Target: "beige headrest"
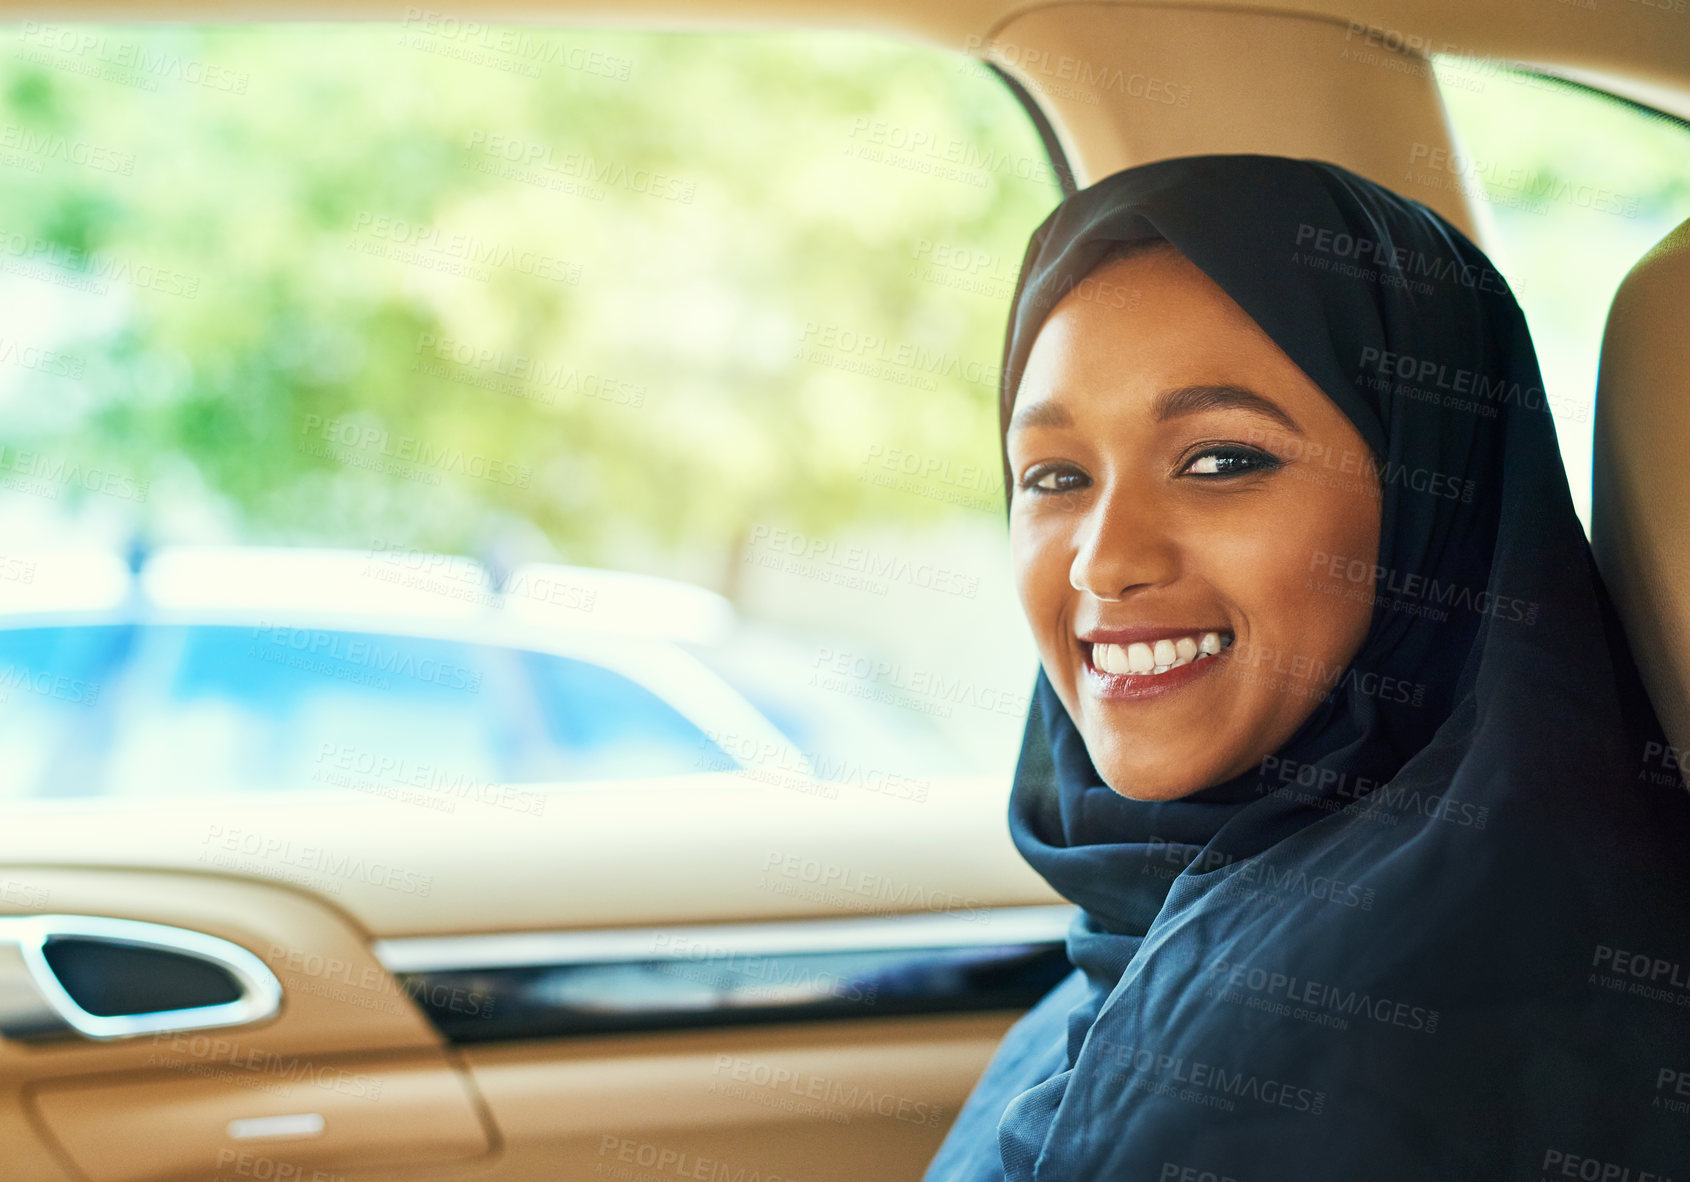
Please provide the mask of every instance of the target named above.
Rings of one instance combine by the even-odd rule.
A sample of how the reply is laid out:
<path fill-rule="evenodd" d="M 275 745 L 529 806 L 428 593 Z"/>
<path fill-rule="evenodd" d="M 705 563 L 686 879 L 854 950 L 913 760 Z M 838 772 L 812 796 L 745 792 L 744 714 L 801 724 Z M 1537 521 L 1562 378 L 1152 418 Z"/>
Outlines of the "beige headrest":
<path fill-rule="evenodd" d="M 1594 435 L 1592 542 L 1597 564 L 1613 596 L 1645 684 L 1671 744 L 1690 763 L 1690 454 L 1690 224 L 1689 220 L 1670 233 L 1636 264 L 1620 287 L 1611 307 L 1602 345 Z M 1649 767 L 1660 771 L 1662 762 L 1650 758 Z"/>

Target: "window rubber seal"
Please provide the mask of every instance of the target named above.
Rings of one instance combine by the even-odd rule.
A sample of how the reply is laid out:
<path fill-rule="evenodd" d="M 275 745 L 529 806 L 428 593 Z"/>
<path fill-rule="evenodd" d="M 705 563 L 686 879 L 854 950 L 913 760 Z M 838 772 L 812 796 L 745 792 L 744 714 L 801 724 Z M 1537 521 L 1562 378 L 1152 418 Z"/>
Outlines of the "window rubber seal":
<path fill-rule="evenodd" d="M 982 64 L 1006 86 L 1030 118 L 1056 176 L 1064 198 L 1074 195 L 1077 190 L 1075 175 L 1049 118 L 1033 96 L 1016 78 L 994 62 L 982 60 Z"/>

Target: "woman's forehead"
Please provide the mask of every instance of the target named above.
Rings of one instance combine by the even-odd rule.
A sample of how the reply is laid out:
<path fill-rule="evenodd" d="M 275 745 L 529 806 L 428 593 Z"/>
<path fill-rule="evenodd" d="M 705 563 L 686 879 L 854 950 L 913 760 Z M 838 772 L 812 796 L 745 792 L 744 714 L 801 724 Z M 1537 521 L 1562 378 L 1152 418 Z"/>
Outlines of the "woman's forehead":
<path fill-rule="evenodd" d="M 1300 416 L 1285 403 L 1304 405 L 1327 398 L 1241 309 L 1198 273 L 1206 287 L 1180 280 L 1135 289 L 1142 298 L 1134 305 L 1116 307 L 1084 296 L 1078 287 L 1041 327 L 1022 373 L 1009 430 L 1062 425 L 1053 415 L 1064 410 L 1070 422 L 1098 409 L 1136 409 L 1163 420 L 1174 410 L 1262 409 L 1261 400 L 1271 401 L 1292 420 Z M 1188 391 L 1200 388 L 1241 391 L 1241 397 L 1195 396 Z M 1168 399 L 1178 390 L 1188 390 L 1183 405 L 1169 406 Z"/>

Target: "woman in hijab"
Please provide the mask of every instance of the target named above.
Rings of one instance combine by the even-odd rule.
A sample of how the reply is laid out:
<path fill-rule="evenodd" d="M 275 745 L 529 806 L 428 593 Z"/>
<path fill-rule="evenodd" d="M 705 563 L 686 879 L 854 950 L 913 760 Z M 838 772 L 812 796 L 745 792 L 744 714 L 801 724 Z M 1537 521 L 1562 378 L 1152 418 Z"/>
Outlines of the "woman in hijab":
<path fill-rule="evenodd" d="M 1575 515 L 1529 334 L 1509 288 L 1477 246 L 1431 210 L 1331 163 L 1241 154 L 1164 160 L 1119 172 L 1066 199 L 1033 234 L 1015 293 L 999 396 L 1016 584 L 1042 659 L 1008 813 L 1013 840 L 1030 865 L 1081 909 L 1067 937 L 1074 972 L 1011 1028 L 926 1174 L 926 1182 L 1547 1182 L 1690 1182 L 1690 804 Z"/>

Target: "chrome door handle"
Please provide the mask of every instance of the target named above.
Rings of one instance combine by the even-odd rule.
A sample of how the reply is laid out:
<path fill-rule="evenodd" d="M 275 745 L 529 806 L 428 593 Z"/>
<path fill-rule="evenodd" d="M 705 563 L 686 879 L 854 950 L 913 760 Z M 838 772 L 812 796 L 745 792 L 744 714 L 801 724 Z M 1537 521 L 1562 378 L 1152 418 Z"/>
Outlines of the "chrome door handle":
<path fill-rule="evenodd" d="M 276 976 L 257 956 L 227 940 L 186 929 L 125 919 L 62 914 L 0 917 L 0 1037 L 29 1041 L 77 1038 L 104 1040 L 254 1023 L 271 1017 L 281 1010 L 282 988 Z M 48 958 L 48 948 L 56 940 L 145 949 L 208 964 L 227 975 L 239 995 L 232 1001 L 104 1014 L 90 1012 L 68 990 Z"/>

